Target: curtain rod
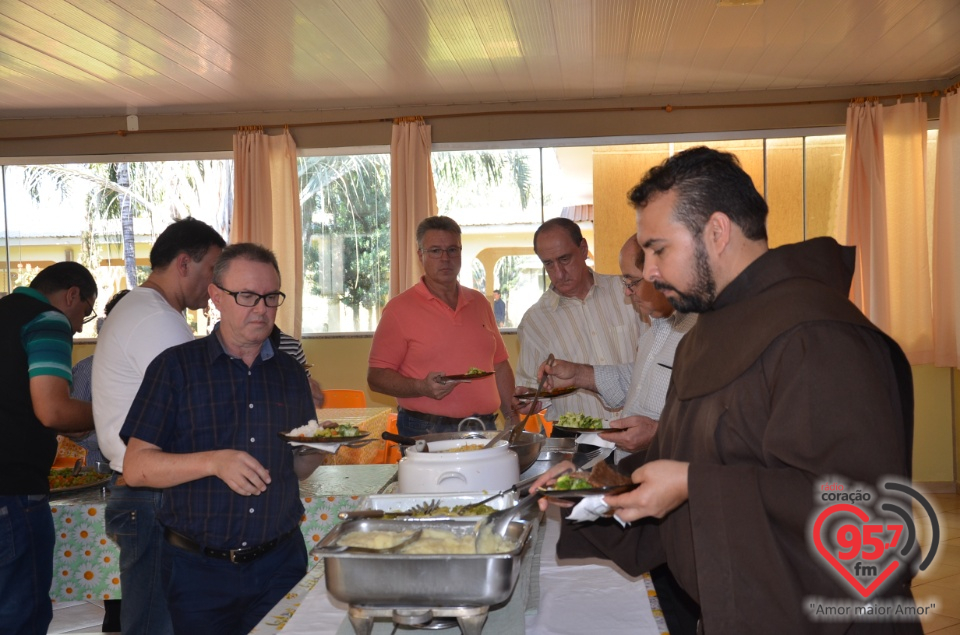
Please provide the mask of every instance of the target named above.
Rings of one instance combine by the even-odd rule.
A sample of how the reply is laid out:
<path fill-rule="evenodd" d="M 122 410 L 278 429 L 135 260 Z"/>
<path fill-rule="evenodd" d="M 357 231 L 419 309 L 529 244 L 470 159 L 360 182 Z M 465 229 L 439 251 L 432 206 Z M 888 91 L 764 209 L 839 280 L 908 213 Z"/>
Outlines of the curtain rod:
<path fill-rule="evenodd" d="M 0 142 L 48 140 L 92 137 L 161 134 L 220 132 L 252 129 L 294 128 L 361 125 L 380 123 L 391 123 L 407 120 L 432 120 L 492 116 L 567 114 L 590 114 L 620 112 L 642 112 L 663 111 L 669 113 L 684 110 L 711 110 L 803 106 L 848 103 L 857 99 L 876 101 L 898 99 L 911 96 L 919 98 L 941 96 L 940 89 L 928 92 L 908 93 L 872 97 L 842 98 L 764 103 L 717 104 L 685 105 L 598 107 L 592 108 L 514 110 L 434 114 L 409 117 L 388 117 L 337 121 L 229 126 L 190 128 L 142 129 L 134 131 L 114 130 L 11 137 L 0 137 Z M 943 92 L 956 90 L 956 84 Z"/>

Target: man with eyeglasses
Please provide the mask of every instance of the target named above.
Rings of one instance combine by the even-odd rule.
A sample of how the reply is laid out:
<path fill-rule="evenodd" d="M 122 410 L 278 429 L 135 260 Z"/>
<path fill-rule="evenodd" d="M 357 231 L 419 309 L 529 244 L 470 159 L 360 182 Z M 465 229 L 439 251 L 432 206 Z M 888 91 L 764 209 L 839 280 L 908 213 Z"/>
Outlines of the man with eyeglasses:
<path fill-rule="evenodd" d="M 280 290 L 280 274 L 274 253 L 260 245 L 243 243 L 226 246 L 216 265 L 208 294 L 222 317 L 210 336 L 165 350 L 150 364 L 120 434 L 128 444 L 125 474 L 130 485 L 162 488 L 163 500 L 158 520 L 163 527 L 162 584 L 176 633 L 232 634 L 249 632 L 306 573 L 307 551 L 299 526 L 303 511 L 298 480 L 308 477 L 322 461 L 321 453 L 296 453 L 278 435 L 317 417 L 304 368 L 291 356 L 277 350 L 270 341 L 278 308 L 286 297 Z"/>
<path fill-rule="evenodd" d="M 637 241 L 635 235 L 631 235 L 621 248 L 619 263 L 623 275 L 621 279 L 624 291 L 636 311 L 650 321 L 650 326 L 639 339 L 635 361 L 629 364 L 611 365 L 597 365 L 581 364 L 559 359 L 542 371 L 551 377 L 545 385 L 546 390 L 572 386 L 596 392 L 610 408 L 622 408 L 622 417 L 610 422 L 610 427 L 629 429 L 624 432 L 599 434 L 601 439 L 615 444 L 618 449 L 617 459 L 647 449 L 656 431 L 673 367 L 673 360 L 677 345 L 696 322 L 697 314 L 677 312 L 664 295 L 643 277 L 644 254 Z"/>
<path fill-rule="evenodd" d="M 538 383 L 538 369 L 551 353 L 558 359 L 592 365 L 609 365 L 632 364 L 635 359 L 638 337 L 647 328 L 624 297 L 618 276 L 594 273 L 587 265 L 588 246 L 577 224 L 566 218 L 554 218 L 543 223 L 534 234 L 534 248 L 552 282 L 538 301 L 526 311 L 518 327 L 520 358 L 517 372 L 518 394 L 530 393 Z M 555 420 L 563 413 L 577 412 L 606 420 L 618 417 L 619 409 L 606 406 L 596 394 L 588 391 L 577 391 L 572 394 L 552 399 L 547 414 L 548 419 Z"/>
<path fill-rule="evenodd" d="M 397 428 L 401 435 L 410 436 L 455 430 L 463 418 L 477 415 L 491 430 L 499 408 L 508 424 L 517 419 L 510 406 L 515 385 L 513 371 L 490 304 L 482 293 L 459 285 L 458 278 L 461 268 L 461 228 L 449 217 L 437 216 L 424 219 L 417 228 L 418 255 L 425 274 L 417 285 L 394 298 L 385 307 L 373 339 L 369 361 L 368 382 L 371 389 L 398 398 Z M 479 377 L 462 382 L 447 377 L 466 374 L 471 368 L 493 372 L 494 376 Z"/>
<path fill-rule="evenodd" d="M 550 376 L 545 385 L 546 390 L 574 386 L 597 393 L 612 408 L 622 407 L 621 418 L 609 422 L 611 428 L 626 428 L 625 432 L 599 433 L 599 438 L 616 446 L 615 459 L 621 472 L 628 475 L 643 463 L 648 448 L 658 427 L 672 372 L 676 349 L 681 340 L 697 321 L 697 314 L 677 312 L 667 298 L 643 276 L 644 254 L 634 233 L 625 242 L 618 256 L 623 289 L 637 313 L 649 320 L 650 326 L 639 338 L 635 362 L 628 364 L 595 366 L 558 360 L 540 370 Z M 699 611 L 697 606 L 681 588 L 665 566 L 659 566 L 650 571 L 669 631 L 674 634 L 695 633 Z"/>
<path fill-rule="evenodd" d="M 223 237 L 211 226 L 193 217 L 172 222 L 157 238 L 150 252 L 151 273 L 140 287 L 132 289 L 114 309 L 98 335 L 92 374 L 93 408 L 100 450 L 114 471 L 105 513 L 106 532 L 119 545 L 121 594 L 119 624 L 114 623 L 113 606 L 107 616 L 113 629 L 126 632 L 165 635 L 173 632 L 169 614 L 160 586 L 160 551 L 162 536 L 156 517 L 162 495 L 159 489 L 129 486 L 124 477 L 126 447 L 119 433 L 148 366 L 158 354 L 172 346 L 192 341 L 195 335 L 184 316 L 185 309 L 205 309 L 209 299 L 208 288 L 213 276 L 213 267 L 225 244 Z"/>
<path fill-rule="evenodd" d="M 28 287 L 19 287 L 0 300 L 0 348 L 5 356 L 0 371 L 0 384 L 3 390 L 0 402 L 3 441 L 0 445 L 0 623 L 5 634 L 45 634 L 52 619 L 52 610 L 49 594 L 52 579 L 55 536 L 49 501 L 48 477 L 57 453 L 57 433 L 79 433 L 93 429 L 93 418 L 90 403 L 70 399 L 72 338 L 94 314 L 93 306 L 98 294 L 97 282 L 86 268 L 74 262 L 61 262 L 49 266 L 40 271 Z"/>

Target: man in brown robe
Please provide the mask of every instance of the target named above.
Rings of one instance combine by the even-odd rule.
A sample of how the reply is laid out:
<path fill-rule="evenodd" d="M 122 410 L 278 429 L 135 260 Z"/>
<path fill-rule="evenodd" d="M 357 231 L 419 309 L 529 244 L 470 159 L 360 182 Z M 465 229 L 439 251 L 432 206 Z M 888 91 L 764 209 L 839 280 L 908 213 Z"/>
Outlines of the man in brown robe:
<path fill-rule="evenodd" d="M 680 343 L 659 429 L 645 464 L 631 475 L 640 488 L 606 500 L 622 521 L 637 521 L 625 530 L 611 520 L 576 524 L 565 522 L 558 547 L 560 557 L 604 556 L 635 576 L 664 561 L 700 608 L 702 633 L 921 633 L 919 622 L 811 621 L 803 598 L 851 599 L 849 588 L 844 588 L 807 545 L 816 484 L 830 477 L 875 486 L 883 476 L 910 477 L 913 422 L 912 382 L 909 365 L 900 348 L 846 299 L 853 272 L 853 251 L 826 237 L 768 250 L 765 231 L 766 204 L 733 155 L 696 147 L 674 156 L 648 173 L 629 195 L 637 210 L 638 239 L 646 254 L 644 274 L 679 310 L 700 313 L 698 323 Z M 909 574 L 886 585 L 879 596 L 910 600 Z"/>

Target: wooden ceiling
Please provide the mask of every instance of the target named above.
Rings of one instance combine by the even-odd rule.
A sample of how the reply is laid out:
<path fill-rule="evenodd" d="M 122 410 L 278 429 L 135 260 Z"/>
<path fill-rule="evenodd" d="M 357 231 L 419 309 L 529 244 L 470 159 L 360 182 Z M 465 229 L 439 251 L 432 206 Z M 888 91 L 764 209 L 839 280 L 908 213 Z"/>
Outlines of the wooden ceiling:
<path fill-rule="evenodd" d="M 0 119 L 101 115 L 239 112 L 530 102 L 887 84 L 931 80 L 955 82 L 960 74 L 960 2 L 953 0 L 767 0 L 758 6 L 719 6 L 715 0 L 0 0 Z"/>

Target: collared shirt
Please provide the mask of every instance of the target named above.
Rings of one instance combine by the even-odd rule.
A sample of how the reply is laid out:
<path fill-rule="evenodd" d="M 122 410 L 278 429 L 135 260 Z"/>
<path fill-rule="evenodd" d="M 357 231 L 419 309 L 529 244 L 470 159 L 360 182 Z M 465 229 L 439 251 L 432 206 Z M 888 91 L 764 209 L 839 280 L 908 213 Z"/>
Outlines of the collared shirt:
<path fill-rule="evenodd" d="M 646 327 L 625 296 L 618 276 L 591 273 L 595 282 L 584 299 L 563 297 L 551 288 L 524 314 L 519 326 L 520 359 L 517 371 L 517 384 L 530 387 L 537 386 L 537 370 L 551 352 L 558 359 L 593 365 L 608 365 L 631 364 L 635 361 L 638 339 Z M 577 412 L 607 420 L 620 416 L 606 407 L 596 393 L 580 390 L 567 396 L 553 399 L 547 414 L 548 419 L 555 420 L 564 412 Z"/>
<path fill-rule="evenodd" d="M 275 354 L 269 341 L 265 341 L 260 355 L 249 368 L 244 361 L 227 355 L 218 337 L 219 325 L 210 336 L 165 350 L 150 364 L 119 436 L 125 441 L 134 436 L 169 453 L 190 453 L 227 449 L 246 451 L 270 472 L 272 481 L 261 495 L 246 497 L 233 492 L 219 477 L 211 476 L 165 489 L 159 519 L 161 523 L 208 548 L 235 549 L 258 546 L 298 527 L 303 511 L 291 448 L 277 434 L 297 427 L 316 417 L 307 378 L 298 363 L 288 355 Z"/>
<path fill-rule="evenodd" d="M 72 367 L 73 383 L 70 398 L 83 401 L 92 402 L 92 378 L 93 356 L 91 355 L 81 360 Z M 77 439 L 76 443 L 87 450 L 86 465 L 92 465 L 98 462 L 104 462 L 104 457 L 100 451 L 96 433 L 94 432 L 81 439 Z"/>
<path fill-rule="evenodd" d="M 484 371 L 494 371 L 496 365 L 509 358 L 490 305 L 485 296 L 477 291 L 460 286 L 456 310 L 432 294 L 422 279 L 419 283 L 391 300 L 384 309 L 372 342 L 369 363 L 370 367 L 394 370 L 406 377 L 423 378 L 430 372 L 441 372 L 448 375 L 466 374 L 472 366 Z M 460 384 L 441 401 L 426 397 L 397 398 L 398 405 L 409 410 L 451 417 L 464 417 L 474 414 L 492 414 L 500 409 L 500 398 L 495 375 Z"/>
<path fill-rule="evenodd" d="M 30 378 L 41 376 L 55 376 L 63 378 L 72 383 L 73 379 L 71 367 L 72 361 L 73 328 L 66 316 L 51 305 L 50 310 L 39 315 L 21 328 L 21 340 L 28 359 L 28 374 Z M 49 300 L 41 293 L 29 287 L 17 287 L 12 293 L 28 295 L 49 305 Z"/>
<path fill-rule="evenodd" d="M 675 312 L 666 318 L 651 318 L 650 328 L 640 337 L 635 363 L 631 364 L 595 366 L 594 370 L 597 389 L 604 401 L 612 407 L 622 407 L 621 417 L 640 415 L 659 421 L 671 375 L 676 348 L 683 337 L 696 323 L 697 315 Z"/>

